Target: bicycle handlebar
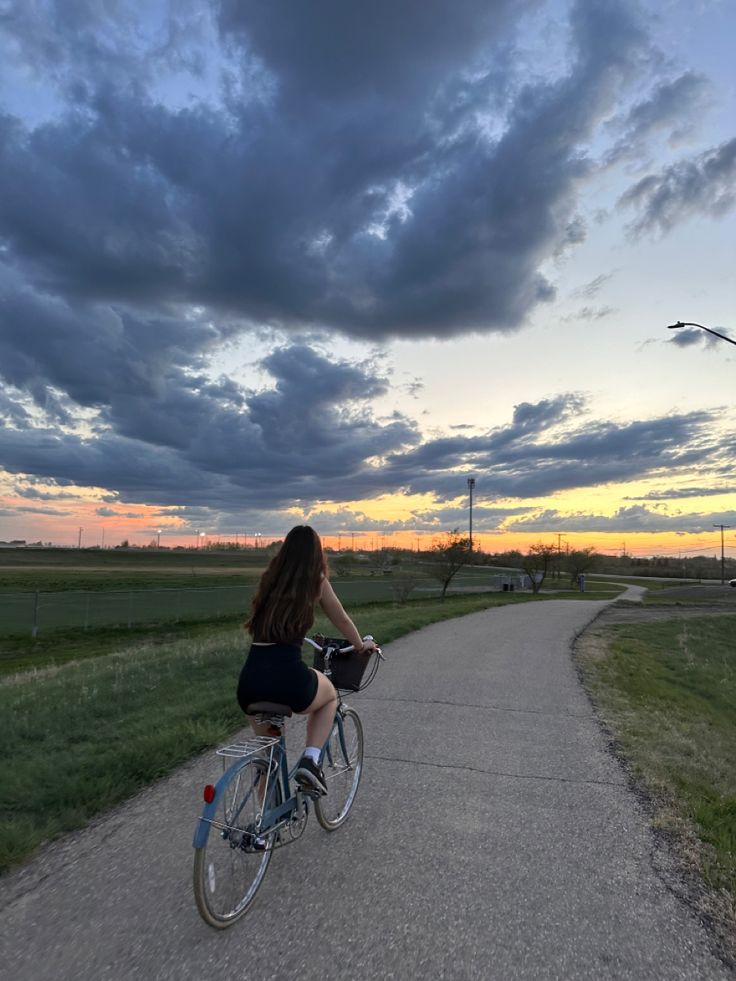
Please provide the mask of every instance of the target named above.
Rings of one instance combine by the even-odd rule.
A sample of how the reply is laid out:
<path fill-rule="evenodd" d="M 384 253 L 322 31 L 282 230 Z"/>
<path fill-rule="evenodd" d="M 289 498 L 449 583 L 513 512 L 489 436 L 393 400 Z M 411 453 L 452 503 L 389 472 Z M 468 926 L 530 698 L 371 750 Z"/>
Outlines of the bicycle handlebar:
<path fill-rule="evenodd" d="M 306 636 L 303 640 L 317 650 L 324 650 L 327 644 L 321 644 Z M 346 654 L 355 650 L 355 645 L 348 645 L 344 647 L 339 647 L 335 649 L 337 654 Z M 376 646 L 374 651 L 381 660 L 385 660 L 385 658 L 380 647 Z M 373 640 L 372 635 L 366 635 L 363 639 L 364 641 Z"/>

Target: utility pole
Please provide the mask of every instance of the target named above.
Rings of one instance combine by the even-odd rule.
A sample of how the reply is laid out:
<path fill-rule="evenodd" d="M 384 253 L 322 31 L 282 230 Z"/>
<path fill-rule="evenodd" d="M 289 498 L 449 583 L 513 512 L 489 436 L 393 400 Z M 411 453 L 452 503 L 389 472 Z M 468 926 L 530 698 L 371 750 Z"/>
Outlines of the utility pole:
<path fill-rule="evenodd" d="M 79 526 L 78 533 L 78 549 L 81 549 L 81 545 L 83 528 Z"/>
<path fill-rule="evenodd" d="M 562 534 L 557 532 L 558 541 L 557 548 L 558 555 L 557 574 L 558 581 L 561 577 L 561 542 Z"/>
<path fill-rule="evenodd" d="M 475 485 L 475 478 L 471 477 L 466 479 L 469 493 L 469 534 L 470 550 L 471 556 L 473 549 L 473 528 L 472 519 L 473 497 L 473 492 Z"/>
<path fill-rule="evenodd" d="M 720 524 L 721 525 L 714 524 L 713 527 L 720 528 L 721 536 L 721 585 L 725 585 L 725 560 L 724 537 L 724 529 L 730 529 L 731 526 Z"/>

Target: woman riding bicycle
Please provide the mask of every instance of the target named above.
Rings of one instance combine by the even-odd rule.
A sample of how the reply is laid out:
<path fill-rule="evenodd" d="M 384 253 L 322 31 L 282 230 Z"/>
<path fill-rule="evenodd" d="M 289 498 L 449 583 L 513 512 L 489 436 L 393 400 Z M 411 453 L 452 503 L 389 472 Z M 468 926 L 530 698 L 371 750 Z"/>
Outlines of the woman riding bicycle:
<path fill-rule="evenodd" d="M 295 779 L 305 789 L 325 794 L 327 787 L 319 762 L 321 750 L 331 731 L 337 703 L 337 694 L 331 682 L 324 675 L 306 666 L 301 657 L 302 641 L 314 622 L 314 603 L 318 604 L 340 634 L 359 651 L 371 651 L 377 649 L 373 641 L 364 641 L 334 592 L 327 577 L 327 565 L 319 536 L 311 527 L 301 525 L 293 528 L 263 574 L 253 599 L 251 616 L 245 625 L 254 640 L 239 678 L 237 697 L 242 710 L 257 701 L 270 701 L 290 706 L 293 711 L 307 716 L 306 747 L 295 773 Z M 252 718 L 253 727 L 258 734 L 261 728 Z"/>

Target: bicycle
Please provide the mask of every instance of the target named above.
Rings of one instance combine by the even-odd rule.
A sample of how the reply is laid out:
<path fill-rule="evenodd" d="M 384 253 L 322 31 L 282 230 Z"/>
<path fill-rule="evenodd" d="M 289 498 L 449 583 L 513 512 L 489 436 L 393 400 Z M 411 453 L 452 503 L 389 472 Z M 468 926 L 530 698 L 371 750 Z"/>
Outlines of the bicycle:
<path fill-rule="evenodd" d="M 244 742 L 221 747 L 215 754 L 223 758 L 223 774 L 215 785 L 207 784 L 204 789 L 205 806 L 195 828 L 193 881 L 195 901 L 201 917 L 212 927 L 222 929 L 230 926 L 248 912 L 263 881 L 275 849 L 300 838 L 306 826 L 311 802 L 321 828 L 331 833 L 345 823 L 355 800 L 363 768 L 363 727 L 357 712 L 342 700 L 345 687 L 353 691 L 362 690 L 372 681 L 384 654 L 376 647 L 372 668 L 362 680 L 372 654 L 358 667 L 359 679 L 356 687 L 354 671 L 348 671 L 348 684 L 341 688 L 341 658 L 356 650 L 344 640 L 304 639 L 317 650 L 325 674 L 332 678 L 339 696 L 335 720 L 319 759 L 329 788 L 326 797 L 303 790 L 293 780 L 296 767 L 289 769 L 284 732 L 286 719 L 293 714 L 290 706 L 261 701 L 247 706 L 247 714 L 268 725 L 271 735 L 248 737 Z"/>

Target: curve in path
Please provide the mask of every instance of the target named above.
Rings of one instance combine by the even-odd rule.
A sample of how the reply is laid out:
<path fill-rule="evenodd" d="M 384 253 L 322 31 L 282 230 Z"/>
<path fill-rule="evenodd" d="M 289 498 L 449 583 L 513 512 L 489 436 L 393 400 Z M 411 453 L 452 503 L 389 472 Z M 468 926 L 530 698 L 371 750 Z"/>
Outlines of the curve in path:
<path fill-rule="evenodd" d="M 0 884 L 4 966 L 14 981 L 165 979 L 397 979 L 414 978 L 493 979 L 722 979 L 731 976 L 712 953 L 700 923 L 668 890 L 651 864 L 653 843 L 646 819 L 607 747 L 569 657 L 573 639 L 605 604 L 587 601 L 550 601 L 491 610 L 429 627 L 392 644 L 376 684 L 352 700 L 363 716 L 367 740 L 365 773 L 354 812 L 342 830 L 328 836 L 312 821 L 301 841 L 276 853 L 257 904 L 245 920 L 221 934 L 200 921 L 191 898 L 191 839 L 202 785 L 214 776 L 210 753 L 82 831 L 52 846 L 23 871 Z M 304 731 L 293 725 L 290 737 L 298 744 Z"/>

